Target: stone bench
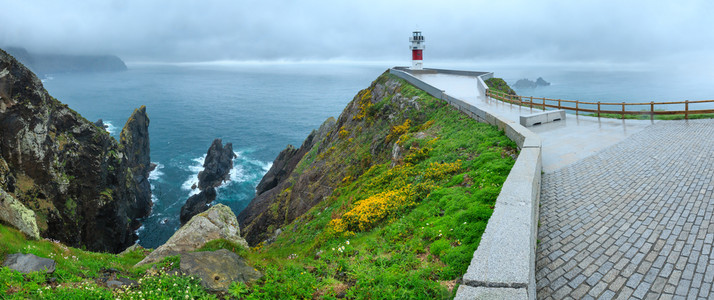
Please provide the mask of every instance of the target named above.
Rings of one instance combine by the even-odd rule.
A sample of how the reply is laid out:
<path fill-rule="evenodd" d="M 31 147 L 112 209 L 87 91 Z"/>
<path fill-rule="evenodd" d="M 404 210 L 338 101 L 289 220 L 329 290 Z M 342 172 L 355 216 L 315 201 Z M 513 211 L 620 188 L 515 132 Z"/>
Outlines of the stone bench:
<path fill-rule="evenodd" d="M 520 123 L 522 126 L 529 127 L 536 125 L 539 125 L 552 122 L 557 121 L 565 120 L 566 115 L 564 110 L 553 110 L 551 111 L 546 111 L 532 114 L 523 116 L 520 116 Z"/>

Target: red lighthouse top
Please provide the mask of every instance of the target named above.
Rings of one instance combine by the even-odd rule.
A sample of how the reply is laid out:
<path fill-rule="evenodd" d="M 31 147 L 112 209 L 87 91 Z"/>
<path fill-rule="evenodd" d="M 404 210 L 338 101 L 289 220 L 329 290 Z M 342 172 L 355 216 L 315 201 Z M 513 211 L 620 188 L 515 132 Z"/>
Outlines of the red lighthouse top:
<path fill-rule="evenodd" d="M 424 46 L 424 38 L 420 31 L 414 31 L 412 37 L 410 37 L 410 48 L 412 51 L 412 69 L 418 70 L 422 69 L 423 52 Z"/>

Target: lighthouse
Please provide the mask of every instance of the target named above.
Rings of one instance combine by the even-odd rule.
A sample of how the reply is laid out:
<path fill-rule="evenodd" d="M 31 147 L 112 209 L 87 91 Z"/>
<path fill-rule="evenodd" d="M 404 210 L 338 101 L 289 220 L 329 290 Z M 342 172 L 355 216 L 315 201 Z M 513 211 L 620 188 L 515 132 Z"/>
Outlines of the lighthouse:
<path fill-rule="evenodd" d="M 420 31 L 414 31 L 412 36 L 410 39 L 410 44 L 411 42 L 410 48 L 412 52 L 412 65 L 411 70 L 422 70 L 423 66 L 423 60 L 424 38 Z"/>

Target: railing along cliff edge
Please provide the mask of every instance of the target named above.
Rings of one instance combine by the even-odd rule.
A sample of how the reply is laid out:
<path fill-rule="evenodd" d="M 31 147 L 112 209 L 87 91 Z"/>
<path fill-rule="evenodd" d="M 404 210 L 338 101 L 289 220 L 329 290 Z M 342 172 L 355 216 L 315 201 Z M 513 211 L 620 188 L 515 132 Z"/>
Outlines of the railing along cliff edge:
<path fill-rule="evenodd" d="M 542 109 L 551 108 L 574 111 L 576 115 L 582 112 L 592 113 L 600 117 L 601 114 L 611 114 L 620 115 L 624 119 L 626 115 L 650 115 L 650 119 L 653 120 L 655 115 L 684 115 L 685 119 L 689 119 L 689 115 L 696 114 L 705 114 L 714 113 L 714 109 L 690 109 L 690 104 L 714 103 L 714 100 L 708 100 L 660 102 L 629 103 L 625 102 L 589 102 L 573 100 L 554 99 L 539 97 L 512 95 L 497 91 L 491 90 L 487 90 L 485 95 L 491 98 L 518 105 L 526 106 L 532 108 L 534 107 Z M 674 105 L 680 105 L 684 103 L 684 110 L 655 110 L 655 106 Z M 647 109 L 633 110 L 629 110 L 625 109 L 633 106 L 643 106 Z M 622 108 L 618 110 L 606 109 L 602 109 L 603 106 L 608 107 Z"/>
<path fill-rule="evenodd" d="M 535 299 L 536 294 L 535 279 L 535 250 L 537 238 L 538 205 L 540 195 L 541 173 L 541 140 L 537 135 L 519 124 L 501 117 L 485 108 L 479 108 L 451 96 L 439 89 L 424 82 L 405 71 L 392 68 L 389 73 L 405 80 L 435 97 L 446 101 L 460 111 L 478 121 L 495 126 L 504 131 L 506 135 L 518 145 L 520 153 L 500 192 L 492 215 L 470 265 L 456 294 L 456 299 Z M 485 98 L 489 91 L 482 78 L 491 78 L 492 73 L 487 73 L 477 77 L 477 88 L 480 95 Z"/>

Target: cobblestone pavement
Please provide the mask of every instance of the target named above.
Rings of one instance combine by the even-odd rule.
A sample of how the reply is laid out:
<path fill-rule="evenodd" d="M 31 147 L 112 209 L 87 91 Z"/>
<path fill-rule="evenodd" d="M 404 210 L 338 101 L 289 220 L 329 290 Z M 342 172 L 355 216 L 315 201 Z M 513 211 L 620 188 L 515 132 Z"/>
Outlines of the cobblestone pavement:
<path fill-rule="evenodd" d="M 543 175 L 536 267 L 537 294 L 539 299 L 714 299 L 714 254 L 712 250 L 714 235 L 714 119 L 658 122 L 595 155 L 552 173 Z"/>

